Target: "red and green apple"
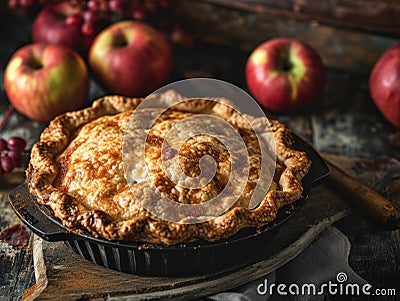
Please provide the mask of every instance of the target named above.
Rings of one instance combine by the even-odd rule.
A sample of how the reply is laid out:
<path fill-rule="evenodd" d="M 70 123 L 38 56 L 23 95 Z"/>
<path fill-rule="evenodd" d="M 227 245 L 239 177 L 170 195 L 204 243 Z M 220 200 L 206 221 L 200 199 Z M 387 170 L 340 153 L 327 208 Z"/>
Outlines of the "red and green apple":
<path fill-rule="evenodd" d="M 390 121 L 395 127 L 400 128 L 400 42 L 399 42 L 382 54 L 374 66 L 370 75 L 369 82 L 369 89 L 372 98 L 378 108 L 388 121 Z"/>
<path fill-rule="evenodd" d="M 42 42 L 60 44 L 70 47 L 81 53 L 86 53 L 93 39 L 100 29 L 99 24 L 93 24 L 92 28 L 93 30 L 89 32 L 83 32 L 84 15 L 84 11 L 77 5 L 73 5 L 71 1 L 62 1 L 48 4 L 40 11 L 36 17 L 32 26 L 32 38 L 34 42 Z"/>
<path fill-rule="evenodd" d="M 89 84 L 89 76 L 87 67 L 83 59 L 73 50 L 67 47 L 61 45 L 41 43 L 34 43 L 25 46 L 16 51 L 7 64 L 4 75 L 4 79 L 5 89 L 10 102 L 14 108 L 24 115 L 34 120 L 46 122 L 51 120 L 56 116 L 64 112 L 77 109 L 81 107 L 86 99 L 88 94 Z"/>
<path fill-rule="evenodd" d="M 248 87 L 251 93 L 262 106 L 269 110 L 277 112 L 292 112 L 301 110 L 310 105 L 318 96 L 322 92 L 325 82 L 325 71 L 323 63 L 319 55 L 316 51 L 306 44 L 297 40 L 288 38 L 275 38 L 265 42 L 260 45 L 252 52 L 247 61 L 246 68 L 246 79 Z"/>
<path fill-rule="evenodd" d="M 117 22 L 109 26 L 100 32 L 91 45 L 88 58 L 90 66 L 99 82 L 110 92 L 121 94 L 127 96 L 144 96 L 160 87 L 168 80 L 172 67 L 172 52 L 170 44 L 167 40 L 160 32 L 148 25 L 137 21 L 128 20 Z"/>

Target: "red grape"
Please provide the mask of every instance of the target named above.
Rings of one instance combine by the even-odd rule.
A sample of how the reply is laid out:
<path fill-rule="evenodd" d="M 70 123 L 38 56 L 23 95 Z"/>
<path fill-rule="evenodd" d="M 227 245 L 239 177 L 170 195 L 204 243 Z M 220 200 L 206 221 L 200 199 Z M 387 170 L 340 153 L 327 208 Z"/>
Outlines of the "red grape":
<path fill-rule="evenodd" d="M 9 0 L 8 3 L 8 7 L 11 9 L 15 9 L 19 8 L 19 0 Z"/>
<path fill-rule="evenodd" d="M 22 166 L 22 158 L 23 160 L 22 152 L 18 151 L 11 150 L 7 152 L 7 156 L 11 158 L 15 161 L 17 167 L 18 166 Z"/>
<path fill-rule="evenodd" d="M 35 1 L 33 0 L 19 0 L 19 6 L 22 8 L 26 9 L 30 8 L 34 5 Z"/>
<path fill-rule="evenodd" d="M 96 11 L 100 9 L 101 5 L 101 1 L 97 0 L 89 0 L 87 3 L 87 7 L 91 10 Z"/>
<path fill-rule="evenodd" d="M 92 25 L 99 19 L 99 16 L 97 12 L 90 10 L 84 12 L 83 17 L 85 21 L 85 23 Z"/>
<path fill-rule="evenodd" d="M 67 17 L 66 21 L 65 21 L 67 25 L 74 26 L 78 25 L 79 26 L 81 25 L 83 21 L 83 17 L 81 15 L 77 14 L 74 14 L 68 17 Z"/>
<path fill-rule="evenodd" d="M 108 9 L 108 1 L 102 1 L 100 5 L 100 11 L 106 12 Z"/>
<path fill-rule="evenodd" d="M 134 10 L 133 9 L 132 17 L 138 20 L 142 20 L 146 18 L 147 14 L 144 9 L 139 8 Z"/>
<path fill-rule="evenodd" d="M 7 149 L 7 143 L 5 139 L 1 138 L 0 139 L 0 152 Z"/>
<path fill-rule="evenodd" d="M 16 163 L 14 159 L 10 157 L 6 156 L 2 156 L 0 159 L 1 163 L 1 167 L 4 172 L 11 172 L 16 167 Z"/>
<path fill-rule="evenodd" d="M 90 36 L 92 33 L 93 35 L 94 29 L 93 25 L 89 24 L 85 22 L 82 26 L 81 29 L 82 33 L 85 35 Z"/>
<path fill-rule="evenodd" d="M 25 148 L 27 144 L 27 143 L 25 139 L 21 137 L 13 137 L 9 138 L 7 145 L 8 147 L 8 149 L 18 151 L 23 151 Z"/>
<path fill-rule="evenodd" d="M 123 11 L 124 7 L 124 1 L 122 0 L 110 0 L 108 4 L 109 10 L 113 12 L 117 12 L 119 13 Z"/>
<path fill-rule="evenodd" d="M 145 20 L 155 26 L 168 33 L 170 39 L 188 47 L 193 46 L 193 37 L 189 35 L 184 31 L 174 30 L 172 20 L 168 20 L 172 25 L 167 24 L 162 20 L 169 17 L 168 11 L 171 6 L 171 0 L 65 0 L 82 10 L 83 15 L 78 14 L 67 17 L 65 22 L 70 26 L 78 26 L 83 34 L 89 36 L 95 33 L 104 25 L 114 21 L 114 17 L 133 18 L 139 20 Z M 40 7 L 61 0 L 8 0 L 8 6 L 12 9 L 18 9 L 23 12 L 27 12 L 32 8 Z"/>

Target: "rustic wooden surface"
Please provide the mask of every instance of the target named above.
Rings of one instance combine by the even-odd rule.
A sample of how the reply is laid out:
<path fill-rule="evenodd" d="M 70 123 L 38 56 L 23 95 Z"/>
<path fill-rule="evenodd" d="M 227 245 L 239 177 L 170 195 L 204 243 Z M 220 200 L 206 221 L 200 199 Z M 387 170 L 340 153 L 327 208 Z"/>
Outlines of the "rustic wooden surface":
<path fill-rule="evenodd" d="M 180 0 L 172 0 L 177 4 L 174 13 L 175 17 L 199 39 L 215 44 L 219 44 L 248 51 L 252 50 L 258 45 L 268 39 L 276 37 L 293 37 L 308 43 L 320 53 L 325 64 L 331 68 L 339 68 L 361 72 L 368 72 L 374 62 L 390 45 L 394 44 L 396 40 L 369 33 L 321 24 L 317 19 L 304 21 L 277 14 L 267 14 L 240 9 L 235 9 L 231 7 L 238 3 L 247 3 L 247 1 L 224 1 L 230 7 L 216 6 L 210 3 L 214 1 Z M 311 1 L 293 1 L 299 3 L 306 5 Z M 340 1 L 348 4 L 361 1 Z M 363 1 L 377 4 L 382 1 Z M 330 0 L 323 3 L 328 3 L 334 7 Z M 361 16 L 366 8 L 359 12 Z M 279 1 L 273 1 L 279 5 Z M 354 9 L 358 6 L 354 4 Z M 400 20 L 398 15 L 396 20 Z"/>
<path fill-rule="evenodd" d="M 17 249 L 10 246 L 5 243 L 0 242 L 0 300 L 11 300 L 16 299 L 23 294 L 23 291 L 29 286 L 33 284 L 35 280 L 33 268 L 32 245 L 32 241 L 25 249 Z M 7 196 L 9 191 L 24 181 L 24 171 L 18 171 L 11 174 L 6 177 L 1 179 L 0 186 L 0 229 L 17 223 L 21 223 L 9 205 Z"/>
<path fill-rule="evenodd" d="M 308 24 L 293 20 L 275 19 L 265 18 L 265 24 L 261 23 L 256 26 L 260 20 L 250 13 L 236 12 L 226 9 L 215 9 L 192 6 L 198 14 L 186 16 L 195 24 L 199 15 L 204 13 L 209 20 L 204 26 L 202 32 L 195 33 L 204 40 L 214 43 L 197 42 L 193 49 L 175 49 L 175 58 L 174 71 L 171 81 L 183 78 L 205 76 L 224 80 L 246 89 L 243 70 L 251 47 L 269 37 L 281 35 L 297 37 L 309 42 L 319 41 L 321 47 L 317 47 L 327 65 L 328 82 L 325 90 L 315 106 L 308 111 L 295 115 L 274 115 L 310 141 L 321 151 L 342 155 L 365 158 L 356 165 L 354 171 L 361 181 L 373 188 L 399 205 L 400 199 L 400 177 L 394 173 L 378 174 L 377 170 L 383 169 L 373 161 L 368 161 L 381 156 L 400 159 L 400 149 L 389 142 L 395 137 L 395 130 L 381 115 L 372 103 L 368 91 L 368 73 L 377 57 L 388 47 L 393 44 L 395 40 L 313 24 Z M 351 216 L 334 224 L 349 237 L 352 246 L 349 261 L 352 268 L 375 287 L 382 288 L 396 288 L 400 292 L 400 231 L 384 231 L 356 211 Z M 23 290 L 33 285 L 32 244 L 21 250 L 12 248 L 0 242 L 0 300 L 17 300 L 21 298 Z M 0 66 L 3 70 L 11 54 L 19 47 L 30 41 L 30 19 L 17 17 L 7 13 L 0 16 L 0 37 L 2 44 L 0 55 Z M 32 130 L 41 125 L 34 124 L 22 129 L 17 124 L 25 125 L 27 120 L 19 115 L 13 115 L 14 125 L 6 128 L 0 135 L 5 137 L 11 133 L 27 135 L 32 142 L 37 138 L 37 133 Z M 0 203 L 0 228 L 18 222 L 8 205 L 3 193 Z M 5 96 L 1 72 L 0 77 L 0 116 L 7 109 L 8 103 Z M 90 100 L 105 93 L 92 81 Z M 22 179 L 12 177 L 10 181 L 15 183 L 10 185 L 5 179 L 0 180 L 0 186 L 10 188 Z M 26 128 L 32 131 L 27 134 Z M 391 297 L 385 300 L 396 300 Z"/>
<path fill-rule="evenodd" d="M 257 13 L 266 17 L 270 17 L 279 16 L 307 22 L 319 22 L 323 24 L 350 29 L 356 29 L 361 31 L 372 32 L 378 34 L 400 37 L 400 20 L 398 17 L 400 14 L 400 2 L 396 0 L 383 0 L 379 1 L 369 0 L 343 0 L 339 1 L 301 0 L 282 0 L 278 1 L 274 0 L 201 0 L 204 2 L 231 7 Z"/>
<path fill-rule="evenodd" d="M 127 297 L 134 299 L 192 299 L 234 287 L 255 279 L 278 268 L 300 253 L 324 228 L 344 217 L 349 213 L 349 204 L 333 192 L 322 185 L 312 190 L 309 200 L 299 213 L 286 225 L 282 229 L 271 245 L 261 253 L 269 255 L 264 258 L 252 259 L 254 263 L 243 269 L 224 272 L 218 274 L 195 277 L 171 278 L 134 276 L 109 270 L 91 263 L 72 252 L 69 248 L 62 243 L 48 243 L 36 238 L 26 249 L 20 250 L 13 249 L 5 244 L 0 244 L 3 251 L 8 250 L 9 260 L 2 260 L 5 269 L 0 270 L 4 279 L 13 279 L 9 286 L 3 286 L 4 290 L 0 292 L 11 299 L 18 299 L 22 294 L 23 290 L 27 289 L 24 294 L 25 300 L 32 300 L 37 297 L 41 300 L 53 300 L 60 297 L 64 300 L 93 299 L 102 298 L 106 295 L 109 299 Z M 361 179 L 370 178 L 375 172 L 359 168 L 370 161 L 366 160 L 330 155 L 330 159 L 353 176 Z M 23 181 L 23 172 L 17 172 L 12 177 L 8 177 L 0 193 L 0 203 L 8 218 L 7 224 L 18 222 L 9 205 L 6 198 L 8 191 Z M 33 286 L 33 259 L 36 276 L 36 282 Z M 12 268 L 8 269 L 4 263 L 10 266 L 17 266 L 19 272 Z M 389 190 L 395 189 L 396 183 L 390 183 Z M 394 233 L 394 243 L 399 242 L 397 237 Z M 16 258 L 20 256 L 24 259 L 20 262 Z"/>

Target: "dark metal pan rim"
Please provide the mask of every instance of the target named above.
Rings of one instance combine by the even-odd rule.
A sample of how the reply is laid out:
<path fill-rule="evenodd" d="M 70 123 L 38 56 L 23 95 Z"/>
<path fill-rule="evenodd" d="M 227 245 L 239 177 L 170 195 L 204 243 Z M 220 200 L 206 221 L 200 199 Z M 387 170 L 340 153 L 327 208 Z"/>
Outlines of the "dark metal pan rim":
<path fill-rule="evenodd" d="M 149 250 L 174 250 L 206 248 L 212 248 L 229 244 L 239 243 L 245 240 L 268 232 L 274 230 L 279 227 L 297 213 L 304 204 L 309 192 L 313 186 L 317 185 L 329 175 L 329 171 L 324 161 L 314 149 L 307 143 L 297 136 L 293 135 L 295 149 L 305 151 L 312 161 L 312 165 L 310 170 L 303 180 L 303 193 L 301 198 L 292 204 L 284 206 L 278 211 L 277 218 L 273 221 L 258 229 L 251 228 L 243 229 L 231 237 L 213 242 L 203 241 L 188 242 L 175 245 L 162 245 L 150 244 L 127 241 L 112 241 L 101 238 L 97 238 L 88 233 L 81 233 L 72 231 L 64 226 L 53 214 L 49 207 L 34 202 L 34 204 L 41 212 L 44 218 L 56 225 L 59 231 L 52 239 L 47 239 L 51 241 L 58 241 L 78 239 L 88 240 L 96 243 L 105 244 L 113 247 L 120 248 L 142 249 Z M 13 206 L 17 214 L 25 223 L 29 227 L 34 231 L 37 230 L 19 211 L 19 209 Z M 20 190 L 25 189 L 31 198 L 34 198 L 29 193 L 27 184 L 21 184 L 26 187 L 18 187 Z M 294 205 L 294 209 L 289 214 L 285 214 L 289 207 Z M 13 205 L 12 197 L 10 192 L 10 200 Z M 42 236 L 45 240 L 46 236 Z"/>
<path fill-rule="evenodd" d="M 228 244 L 235 244 L 259 235 L 266 232 L 274 230 L 286 222 L 298 212 L 304 204 L 308 196 L 304 196 L 290 205 L 282 207 L 279 211 L 277 219 L 258 229 L 250 228 L 246 228 L 241 230 L 229 238 L 222 239 L 212 242 L 201 240 L 173 245 L 168 245 L 145 243 L 135 242 L 127 240 L 121 241 L 117 241 L 107 240 L 103 238 L 98 238 L 91 235 L 90 233 L 86 234 L 75 232 L 70 232 L 71 235 L 76 235 L 76 236 L 86 240 L 90 240 L 95 242 L 109 245 L 114 247 L 133 248 L 139 248 L 147 250 L 163 250 L 167 249 L 171 251 L 176 250 L 188 249 L 211 248 L 222 246 Z M 287 211 L 289 206 L 295 206 L 291 211 L 289 215 L 284 212 Z M 48 217 L 53 219 L 55 217 Z"/>
<path fill-rule="evenodd" d="M 74 231 L 65 227 L 59 219 L 55 217 L 50 208 L 35 201 L 30 201 L 31 205 L 38 209 L 48 221 L 50 221 L 59 228 L 58 234 L 52 239 L 47 239 L 53 241 L 61 241 L 79 239 L 88 240 L 96 243 L 105 244 L 112 247 L 121 248 L 128 248 L 148 250 L 178 250 L 187 249 L 212 248 L 230 244 L 235 244 L 251 238 L 274 230 L 286 222 L 298 212 L 304 204 L 309 192 L 305 189 L 301 198 L 293 203 L 285 206 L 279 209 L 276 219 L 265 225 L 257 229 L 253 228 L 246 228 L 241 230 L 229 238 L 222 239 L 212 242 L 201 240 L 173 245 L 168 245 L 145 243 L 129 241 L 117 241 L 107 240 L 103 238 L 96 237 L 85 231 L 82 233 Z M 32 231 L 36 232 L 35 225 L 28 224 L 25 216 L 31 212 L 21 213 L 21 209 L 13 206 L 16 213 Z M 28 185 L 25 183 L 19 186 L 14 190 L 18 192 L 28 194 L 30 198 L 35 199 L 35 197 L 28 192 Z"/>

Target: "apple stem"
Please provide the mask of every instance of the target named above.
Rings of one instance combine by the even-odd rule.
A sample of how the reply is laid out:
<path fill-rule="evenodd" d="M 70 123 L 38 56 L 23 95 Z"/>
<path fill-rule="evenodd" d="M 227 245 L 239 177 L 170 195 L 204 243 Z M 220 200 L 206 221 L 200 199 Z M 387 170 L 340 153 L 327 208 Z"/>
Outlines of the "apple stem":
<path fill-rule="evenodd" d="M 3 128 L 4 128 L 8 121 L 14 111 L 14 107 L 11 105 L 9 105 L 8 111 L 6 113 L 0 123 L 0 132 L 1 132 Z"/>
<path fill-rule="evenodd" d="M 283 64 L 283 71 L 287 72 L 291 70 L 292 68 L 292 64 L 289 60 L 285 60 Z"/>

